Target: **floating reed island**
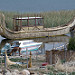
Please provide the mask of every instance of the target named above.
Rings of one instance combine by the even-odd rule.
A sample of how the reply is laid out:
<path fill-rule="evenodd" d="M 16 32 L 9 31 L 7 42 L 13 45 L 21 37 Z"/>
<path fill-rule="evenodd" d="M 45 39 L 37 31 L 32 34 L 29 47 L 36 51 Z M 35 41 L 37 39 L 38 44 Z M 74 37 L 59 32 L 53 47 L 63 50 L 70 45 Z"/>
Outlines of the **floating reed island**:
<path fill-rule="evenodd" d="M 72 30 L 73 30 L 73 27 L 75 27 L 75 18 L 74 18 L 69 22 L 67 24 L 55 27 L 47 28 L 44 27 L 44 17 L 38 15 L 32 16 L 17 15 L 16 14 L 13 18 L 13 24 L 12 28 L 13 26 L 12 30 L 7 28 L 7 24 L 5 22 L 5 17 L 3 13 L 0 13 L 0 35 L 1 35 L 6 38 L 11 39 L 19 39 L 30 38 L 45 37 L 53 36 L 62 35 L 68 33 Z"/>

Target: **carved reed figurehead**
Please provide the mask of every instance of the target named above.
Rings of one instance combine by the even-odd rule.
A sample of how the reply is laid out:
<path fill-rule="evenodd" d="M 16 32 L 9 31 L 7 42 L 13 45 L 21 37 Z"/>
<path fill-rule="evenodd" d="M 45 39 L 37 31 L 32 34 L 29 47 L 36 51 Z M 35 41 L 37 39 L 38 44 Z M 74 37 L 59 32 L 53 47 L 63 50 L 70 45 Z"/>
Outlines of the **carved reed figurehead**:
<path fill-rule="evenodd" d="M 5 26 L 5 17 L 3 13 L 0 13 L 0 25 Z"/>
<path fill-rule="evenodd" d="M 5 23 L 5 17 L 3 13 L 0 13 L 0 35 L 4 36 L 3 33 L 4 33 Z"/>

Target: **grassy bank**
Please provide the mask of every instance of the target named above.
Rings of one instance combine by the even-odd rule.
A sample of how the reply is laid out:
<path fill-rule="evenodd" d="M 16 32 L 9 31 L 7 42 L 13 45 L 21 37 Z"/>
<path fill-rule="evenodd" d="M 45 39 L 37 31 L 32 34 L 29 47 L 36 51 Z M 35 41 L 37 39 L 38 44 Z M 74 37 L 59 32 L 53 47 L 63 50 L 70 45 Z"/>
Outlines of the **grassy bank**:
<path fill-rule="evenodd" d="M 44 55 L 40 56 L 39 54 L 40 57 L 37 56 L 37 61 L 35 56 L 35 59 L 33 56 L 32 61 L 32 68 L 27 69 L 29 70 L 29 71 L 34 73 L 38 73 L 38 75 L 44 75 L 42 74 L 51 75 L 75 75 L 75 72 L 70 73 L 66 72 L 66 73 L 61 71 L 60 69 L 60 71 L 56 69 L 55 68 L 55 67 L 51 65 L 43 66 L 42 67 L 42 63 L 46 62 L 45 61 L 45 59 Z M 23 71 L 21 70 L 26 69 L 26 65 L 23 65 L 21 66 L 17 64 L 15 65 L 8 65 L 7 68 L 8 70 L 12 71 L 16 69 L 16 70 Z M 23 59 L 19 58 L 11 58 L 10 60 L 14 62 L 26 62 L 27 61 L 24 57 Z M 0 59 L 0 68 L 3 69 L 4 68 L 4 64 L 1 64 L 1 58 Z M 3 60 L 2 63 L 4 63 L 4 57 L 2 60 Z"/>
<path fill-rule="evenodd" d="M 43 12 L 39 13 L 39 14 L 44 17 L 44 27 L 48 27 L 46 28 L 51 27 L 55 27 L 61 25 L 63 25 L 69 22 L 75 15 L 75 10 L 67 11 L 63 11 L 65 10 L 61 11 L 57 11 L 47 12 Z M 22 14 L 18 12 L 3 12 L 5 16 L 5 21 L 7 25 L 8 28 L 12 28 L 13 20 L 12 19 L 14 15 Z M 29 14 L 29 16 L 32 16 L 36 14 L 36 13 L 23 13 L 25 15 Z M 38 14 L 38 13 L 37 13 L 37 14 Z"/>

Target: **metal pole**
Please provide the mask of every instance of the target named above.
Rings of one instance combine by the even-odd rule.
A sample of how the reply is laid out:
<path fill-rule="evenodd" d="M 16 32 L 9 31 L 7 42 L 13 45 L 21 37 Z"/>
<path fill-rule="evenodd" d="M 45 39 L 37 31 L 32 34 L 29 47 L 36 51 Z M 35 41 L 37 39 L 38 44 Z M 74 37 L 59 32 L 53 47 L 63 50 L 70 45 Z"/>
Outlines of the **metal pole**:
<path fill-rule="evenodd" d="M 37 49 L 36 51 L 36 61 L 37 59 Z"/>
<path fill-rule="evenodd" d="M 4 58 L 5 64 L 4 62 L 5 69 L 7 67 L 6 58 L 6 52 L 5 50 Z"/>
<path fill-rule="evenodd" d="M 28 68 L 28 49 L 26 47 L 26 51 L 27 61 L 27 70 Z"/>
<path fill-rule="evenodd" d="M 37 57 L 38 55 L 38 50 L 36 50 L 36 60 L 39 58 Z"/>

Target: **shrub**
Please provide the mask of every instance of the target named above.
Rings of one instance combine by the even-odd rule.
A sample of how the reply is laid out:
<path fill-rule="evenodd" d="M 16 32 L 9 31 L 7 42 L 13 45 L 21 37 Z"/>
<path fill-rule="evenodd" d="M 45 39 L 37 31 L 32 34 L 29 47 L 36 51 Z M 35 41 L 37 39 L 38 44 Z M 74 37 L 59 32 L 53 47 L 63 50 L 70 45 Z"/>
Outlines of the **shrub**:
<path fill-rule="evenodd" d="M 72 50 L 75 51 L 75 37 L 71 38 L 70 38 L 68 46 L 68 50 Z"/>

